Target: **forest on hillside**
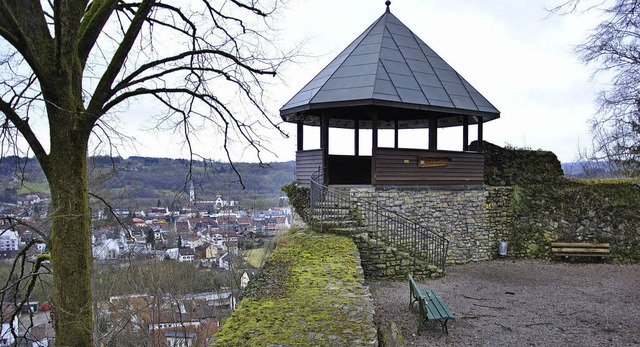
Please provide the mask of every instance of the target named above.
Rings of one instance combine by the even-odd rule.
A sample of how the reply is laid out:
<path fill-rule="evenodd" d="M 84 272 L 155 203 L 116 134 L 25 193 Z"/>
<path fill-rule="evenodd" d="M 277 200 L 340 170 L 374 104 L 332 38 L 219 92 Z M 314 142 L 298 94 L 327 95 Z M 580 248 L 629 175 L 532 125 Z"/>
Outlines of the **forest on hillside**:
<path fill-rule="evenodd" d="M 127 207 L 131 204 L 138 206 L 173 206 L 183 204 L 189 201 L 189 188 L 193 182 L 196 200 L 215 200 L 219 195 L 225 200 L 237 201 L 243 206 L 261 208 L 275 205 L 282 194 L 281 187 L 292 182 L 294 178 L 295 162 L 251 163 L 236 163 L 232 165 L 226 162 L 210 161 L 190 161 L 186 159 L 155 158 L 138 156 L 129 158 L 99 156 L 89 158 L 90 192 L 119 207 Z M 49 193 L 45 177 L 37 161 L 31 158 L 8 156 L 0 159 L 0 183 L 4 188 L 0 193 L 0 200 L 7 202 L 15 202 L 18 194 L 39 193 Z"/>

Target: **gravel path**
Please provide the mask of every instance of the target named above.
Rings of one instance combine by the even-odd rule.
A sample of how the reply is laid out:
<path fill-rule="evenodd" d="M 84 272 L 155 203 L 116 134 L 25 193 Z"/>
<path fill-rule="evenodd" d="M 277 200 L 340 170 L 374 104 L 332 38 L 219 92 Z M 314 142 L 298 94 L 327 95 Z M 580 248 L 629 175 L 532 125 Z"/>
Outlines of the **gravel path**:
<path fill-rule="evenodd" d="M 409 296 L 408 281 L 396 282 L 369 282 L 380 324 L 395 322 L 409 346 L 640 346 L 640 265 L 587 264 L 523 260 L 512 261 L 507 259 L 447 267 L 447 276 L 437 280 L 417 281 L 421 288 L 436 290 L 456 316 L 456 321 L 449 321 L 449 336 L 445 335 L 439 324 L 431 323 L 418 336 L 417 331 L 417 313 L 410 311 L 408 307 Z"/>

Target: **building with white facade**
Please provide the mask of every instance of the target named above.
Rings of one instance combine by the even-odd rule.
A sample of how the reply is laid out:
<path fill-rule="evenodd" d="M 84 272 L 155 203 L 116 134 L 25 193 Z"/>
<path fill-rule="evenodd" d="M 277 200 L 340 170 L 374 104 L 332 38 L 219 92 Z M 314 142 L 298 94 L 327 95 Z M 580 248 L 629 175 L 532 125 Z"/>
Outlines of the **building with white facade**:
<path fill-rule="evenodd" d="M 11 229 L 8 229 L 0 231 L 0 251 L 15 251 L 19 250 L 20 246 L 20 237 L 17 231 Z"/>

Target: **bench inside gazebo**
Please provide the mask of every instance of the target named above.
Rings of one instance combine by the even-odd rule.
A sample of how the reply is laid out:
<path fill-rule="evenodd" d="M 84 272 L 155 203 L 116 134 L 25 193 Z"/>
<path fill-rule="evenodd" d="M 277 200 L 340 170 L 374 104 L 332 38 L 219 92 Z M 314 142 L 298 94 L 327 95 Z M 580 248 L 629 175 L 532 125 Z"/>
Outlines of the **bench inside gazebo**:
<path fill-rule="evenodd" d="M 499 111 L 459 74 L 391 13 L 388 0 L 386 11 L 284 106 L 279 110 L 283 120 L 297 125 L 296 179 L 299 184 L 308 184 L 312 175 L 320 170 L 324 184 L 377 185 L 481 185 L 483 181 L 483 156 L 482 152 L 483 124 L 500 117 Z M 330 128 L 353 130 L 353 155 L 329 154 Z M 460 151 L 438 150 L 438 128 L 461 127 Z M 424 140 L 425 148 L 400 148 L 399 141 L 405 129 L 428 129 Z M 304 149 L 304 127 L 320 127 L 320 149 Z M 371 131 L 371 155 L 360 155 L 360 132 L 365 129 Z M 393 131 L 393 147 L 379 147 L 379 132 L 386 129 Z M 478 148 L 469 148 L 469 131 L 472 126 L 476 127 Z"/>

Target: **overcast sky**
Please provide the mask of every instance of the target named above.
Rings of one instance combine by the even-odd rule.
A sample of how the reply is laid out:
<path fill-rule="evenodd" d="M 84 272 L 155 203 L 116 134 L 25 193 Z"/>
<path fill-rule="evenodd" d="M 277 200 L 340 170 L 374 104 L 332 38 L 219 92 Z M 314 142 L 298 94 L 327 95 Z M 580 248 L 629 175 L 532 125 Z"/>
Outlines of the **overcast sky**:
<path fill-rule="evenodd" d="M 567 16 L 550 16 L 545 9 L 553 7 L 559 0 L 532 1 L 494 0 L 477 1 L 459 0 L 392 0 L 391 12 L 456 70 L 497 108 L 501 111 L 501 117 L 484 125 L 484 139 L 501 146 L 508 145 L 553 151 L 563 163 L 576 160 L 578 148 L 588 146 L 590 142 L 588 121 L 596 111 L 594 99 L 603 86 L 591 77 L 594 67 L 584 66 L 574 52 L 575 45 L 580 43 L 597 21 L 595 15 L 576 14 Z M 384 0 L 291 0 L 281 23 L 283 41 L 294 42 L 306 39 L 305 53 L 312 57 L 281 72 L 288 83 L 274 86 L 269 90 L 274 102 L 270 106 L 276 120 L 280 121 L 278 110 L 325 66 L 385 11 Z M 137 132 L 138 129 L 130 129 L 140 142 L 136 152 L 129 151 L 122 154 L 161 157 L 185 157 L 178 146 L 171 147 L 167 138 Z M 271 138 L 268 147 L 278 156 L 266 155 L 263 159 L 267 161 L 293 160 L 295 156 L 295 125 L 283 125 L 292 137 L 284 140 L 275 133 L 264 134 Z M 439 148 L 461 150 L 461 129 L 440 131 Z M 332 153 L 350 152 L 352 145 L 351 133 L 333 132 L 331 142 L 343 138 L 345 143 L 335 142 L 331 148 Z M 319 139 L 315 131 L 305 129 L 305 149 L 317 148 Z M 206 157 L 222 160 L 221 150 L 214 146 L 197 150 Z M 255 156 L 238 151 L 235 160 L 254 161 Z M 422 136 L 403 132 L 401 146 L 410 138 Z"/>

